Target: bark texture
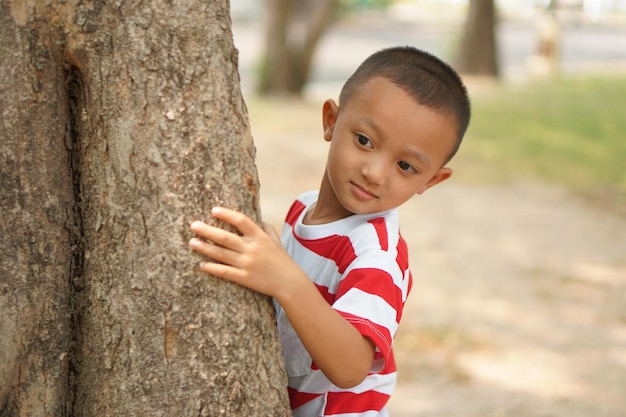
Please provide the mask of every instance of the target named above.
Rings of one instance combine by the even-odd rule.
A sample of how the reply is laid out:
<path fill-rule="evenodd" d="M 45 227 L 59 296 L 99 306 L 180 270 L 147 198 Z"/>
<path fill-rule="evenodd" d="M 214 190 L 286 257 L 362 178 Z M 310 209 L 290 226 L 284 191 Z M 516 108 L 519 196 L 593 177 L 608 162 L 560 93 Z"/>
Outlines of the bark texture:
<path fill-rule="evenodd" d="M 41 27 L 37 29 L 28 21 L 25 5 L 0 1 L 0 124 L 0 212 L 1 260 L 0 265 L 0 416 L 63 415 L 67 393 L 70 340 L 70 278 L 76 269 L 77 243 L 80 237 L 75 222 L 73 186 L 69 168 L 67 134 L 68 107 L 58 105 L 67 100 L 62 67 L 50 63 L 61 58 L 60 44 L 62 35 L 40 17 Z"/>
<path fill-rule="evenodd" d="M 499 70 L 497 46 L 495 33 L 496 31 L 497 20 L 494 0 L 470 0 L 467 20 L 465 26 L 462 40 L 456 65 L 458 70 L 464 74 L 484 76 L 495 78 L 499 78 Z"/>
<path fill-rule="evenodd" d="M 258 183 L 246 109 L 240 91 L 227 1 L 115 1 L 43 0 L 35 3 L 25 0 L 0 0 L 0 46 L 11 53 L 0 62 L 1 103 L 3 112 L 1 184 L 3 217 L 1 221 L 3 265 L 0 287 L 1 357 L 9 359 L 0 364 L 0 415 L 145 416 L 287 415 L 289 410 L 280 350 L 269 299 L 192 270 L 196 259 L 187 248 L 189 221 L 206 218 L 210 208 L 219 204 L 244 211 L 258 220 Z"/>

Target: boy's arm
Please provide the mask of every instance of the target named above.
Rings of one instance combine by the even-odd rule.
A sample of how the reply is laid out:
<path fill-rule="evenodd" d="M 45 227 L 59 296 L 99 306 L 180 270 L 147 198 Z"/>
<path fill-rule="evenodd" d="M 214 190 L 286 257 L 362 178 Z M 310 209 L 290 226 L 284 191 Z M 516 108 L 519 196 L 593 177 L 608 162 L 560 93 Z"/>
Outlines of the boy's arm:
<path fill-rule="evenodd" d="M 369 338 L 365 337 L 328 304 L 311 281 L 280 244 L 276 231 L 270 226 L 263 230 L 245 215 L 228 209 L 218 208 L 212 210 L 213 216 L 234 226 L 241 232 L 243 237 L 198 221 L 191 224 L 191 230 L 208 241 L 192 238 L 189 243 L 192 250 L 208 257 L 207 261 L 201 263 L 201 269 L 210 274 L 236 283 L 272 297 L 282 306 L 291 324 L 315 363 L 331 382 L 341 388 L 353 387 L 361 382 L 367 375 L 372 365 L 374 353 L 374 344 Z"/>

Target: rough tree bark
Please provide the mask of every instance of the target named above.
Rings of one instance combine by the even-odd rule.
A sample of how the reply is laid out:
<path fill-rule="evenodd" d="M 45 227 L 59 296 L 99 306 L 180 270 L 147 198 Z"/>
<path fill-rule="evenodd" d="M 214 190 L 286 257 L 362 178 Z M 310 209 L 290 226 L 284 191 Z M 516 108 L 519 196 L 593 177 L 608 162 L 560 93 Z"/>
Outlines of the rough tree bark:
<path fill-rule="evenodd" d="M 1 211 L 0 327 L 0 416 L 148 416 L 288 415 L 286 382 L 269 299 L 192 270 L 196 259 L 187 248 L 189 221 L 206 217 L 211 206 L 219 204 L 241 210 L 259 220 L 258 183 L 246 109 L 240 91 L 227 0 L 82 1 L 78 0 L 0 0 L 0 107 L 2 111 L 0 157 Z"/>
<path fill-rule="evenodd" d="M 496 38 L 495 34 L 497 22 L 494 0 L 470 0 L 468 15 L 464 29 L 463 35 L 456 64 L 458 71 L 468 75 L 476 75 L 494 78 L 499 78 L 498 56 Z"/>
<path fill-rule="evenodd" d="M 339 0 L 267 0 L 267 13 L 265 51 L 262 60 L 258 90 L 261 95 L 289 95 L 300 96 L 309 76 L 312 60 L 319 41 L 332 20 Z"/>

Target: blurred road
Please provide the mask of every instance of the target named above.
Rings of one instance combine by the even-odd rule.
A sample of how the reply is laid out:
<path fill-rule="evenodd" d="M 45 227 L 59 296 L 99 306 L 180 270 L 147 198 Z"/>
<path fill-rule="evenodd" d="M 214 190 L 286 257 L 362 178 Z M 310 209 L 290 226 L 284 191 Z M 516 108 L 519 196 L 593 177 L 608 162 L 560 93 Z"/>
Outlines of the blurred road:
<path fill-rule="evenodd" d="M 425 22 L 398 22 L 379 14 L 357 16 L 336 23 L 322 40 L 315 56 L 309 87 L 315 88 L 321 85 L 336 90 L 363 59 L 376 50 L 389 46 L 408 44 L 424 49 L 448 61 L 452 60 L 461 30 L 461 23 Z M 565 25 L 562 31 L 561 57 L 562 71 L 569 72 L 592 71 L 608 66 L 621 68 L 626 72 L 626 23 L 620 22 L 593 24 L 581 22 L 572 22 Z M 536 35 L 533 19 L 500 22 L 498 32 L 500 65 L 505 78 L 523 77 L 527 70 L 528 59 L 536 50 Z M 235 44 L 240 52 L 240 71 L 244 93 L 254 89 L 254 73 L 263 49 L 263 24 L 261 19 L 233 20 Z"/>

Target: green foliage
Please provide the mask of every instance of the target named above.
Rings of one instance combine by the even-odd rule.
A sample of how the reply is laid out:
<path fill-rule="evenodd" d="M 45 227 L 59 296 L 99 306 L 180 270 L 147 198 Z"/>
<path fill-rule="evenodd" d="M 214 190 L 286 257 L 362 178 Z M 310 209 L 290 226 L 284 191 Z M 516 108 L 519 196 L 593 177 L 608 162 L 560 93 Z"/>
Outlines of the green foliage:
<path fill-rule="evenodd" d="M 341 0 L 340 3 L 343 9 L 361 9 L 384 8 L 390 5 L 393 2 L 390 0 Z"/>
<path fill-rule="evenodd" d="M 473 104 L 474 116 L 465 142 L 459 155 L 462 176 L 485 179 L 485 175 L 495 178 L 507 180 L 522 177 L 530 177 L 563 185 L 577 192 L 612 204 L 623 205 L 626 201 L 626 77 L 612 76 L 611 77 L 558 80 L 514 87 L 503 87 L 494 92 L 477 96 Z"/>

